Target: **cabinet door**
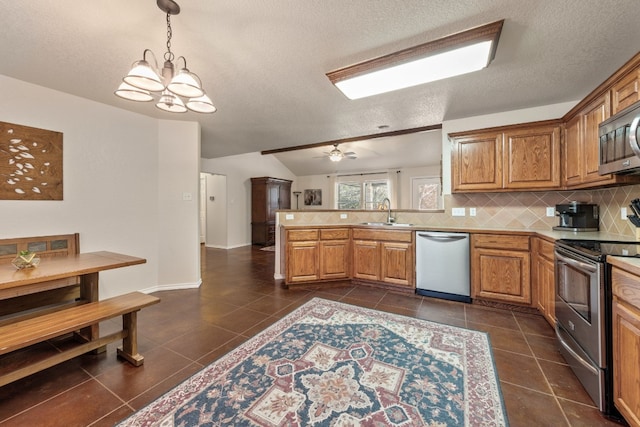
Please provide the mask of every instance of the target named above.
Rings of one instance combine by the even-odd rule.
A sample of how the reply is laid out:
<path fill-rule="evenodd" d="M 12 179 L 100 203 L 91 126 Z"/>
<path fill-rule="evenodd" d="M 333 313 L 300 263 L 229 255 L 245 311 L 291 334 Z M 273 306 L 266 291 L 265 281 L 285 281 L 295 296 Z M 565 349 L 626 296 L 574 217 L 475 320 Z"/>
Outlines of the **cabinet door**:
<path fill-rule="evenodd" d="M 565 186 L 578 185 L 582 182 L 583 170 L 582 140 L 581 131 L 582 120 L 579 114 L 566 123 L 564 133 L 565 137 L 563 146 L 564 160 L 564 182 Z"/>
<path fill-rule="evenodd" d="M 365 280 L 379 280 L 380 276 L 380 252 L 378 242 L 374 241 L 365 241 L 353 240 L 353 277 Z"/>
<path fill-rule="evenodd" d="M 291 209 L 291 182 L 286 182 L 279 185 L 279 209 Z"/>
<path fill-rule="evenodd" d="M 287 243 L 287 275 L 286 279 L 287 283 L 291 283 L 309 281 L 314 281 L 319 279 L 318 262 L 319 258 L 318 241 L 295 241 Z"/>
<path fill-rule="evenodd" d="M 452 163 L 453 192 L 473 190 L 490 190 L 501 189 L 503 185 L 502 174 L 502 133 L 486 133 L 453 138 Z"/>
<path fill-rule="evenodd" d="M 276 183 L 270 183 L 266 185 L 268 194 L 267 199 L 267 221 L 275 221 L 276 212 L 279 208 L 280 192 L 280 185 Z"/>
<path fill-rule="evenodd" d="M 607 181 L 613 179 L 611 174 L 601 176 L 598 172 L 600 152 L 599 131 L 599 124 L 603 121 L 609 118 L 610 104 L 609 95 L 607 94 L 599 98 L 586 108 L 582 114 L 583 128 L 582 140 L 584 157 L 584 165 L 583 182 L 590 182 Z"/>
<path fill-rule="evenodd" d="M 413 271 L 414 270 L 413 263 L 413 245 L 405 243 L 389 242 L 381 242 L 381 280 L 385 282 L 390 283 L 407 286 L 414 286 Z"/>
<path fill-rule="evenodd" d="M 639 100 L 640 100 L 639 88 L 640 78 L 640 69 L 631 72 L 613 86 L 611 91 L 612 95 L 612 106 L 611 113 L 615 114 Z"/>
<path fill-rule="evenodd" d="M 350 277 L 349 270 L 350 249 L 348 240 L 340 240 L 336 241 L 320 241 L 320 279 L 335 279 L 346 278 Z"/>
<path fill-rule="evenodd" d="M 537 257 L 535 270 L 537 290 L 538 308 L 548 322 L 550 324 L 555 327 L 555 273 L 554 263 L 541 257 Z"/>
<path fill-rule="evenodd" d="M 530 264 L 529 252 L 514 251 L 480 248 L 473 248 L 472 253 L 472 298 L 484 298 L 520 304 L 531 305 Z"/>
<path fill-rule="evenodd" d="M 548 189 L 559 188 L 561 184 L 560 169 L 560 126 L 543 126 L 504 132 L 504 157 L 503 161 L 505 170 L 504 187 L 514 189 L 522 189 L 543 188 Z"/>
<path fill-rule="evenodd" d="M 640 311 L 614 299 L 613 308 L 613 355 L 614 377 L 614 403 L 629 424 L 633 426 L 640 426 L 640 372 L 638 368 L 640 361 Z"/>

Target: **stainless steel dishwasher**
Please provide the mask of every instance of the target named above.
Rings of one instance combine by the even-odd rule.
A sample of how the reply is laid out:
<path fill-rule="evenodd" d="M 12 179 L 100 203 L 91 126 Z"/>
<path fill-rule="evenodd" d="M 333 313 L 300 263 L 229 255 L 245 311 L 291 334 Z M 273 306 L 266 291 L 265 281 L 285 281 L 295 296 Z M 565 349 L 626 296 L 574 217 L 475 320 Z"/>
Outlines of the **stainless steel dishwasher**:
<path fill-rule="evenodd" d="M 470 260 L 469 233 L 457 233 L 426 231 L 416 231 L 416 293 L 422 295 L 465 302 L 471 302 L 470 291 Z"/>

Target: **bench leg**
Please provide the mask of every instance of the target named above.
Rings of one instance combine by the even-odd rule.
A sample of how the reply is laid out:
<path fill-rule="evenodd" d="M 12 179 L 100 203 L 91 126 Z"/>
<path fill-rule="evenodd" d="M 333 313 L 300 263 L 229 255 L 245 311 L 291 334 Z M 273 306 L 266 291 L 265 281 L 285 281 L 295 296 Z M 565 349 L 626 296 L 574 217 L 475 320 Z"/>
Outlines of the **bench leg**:
<path fill-rule="evenodd" d="M 137 311 L 123 315 L 123 330 L 127 331 L 127 335 L 123 339 L 123 346 L 117 349 L 117 355 L 135 366 L 141 366 L 144 362 L 144 357 L 138 353 L 137 342 Z"/>

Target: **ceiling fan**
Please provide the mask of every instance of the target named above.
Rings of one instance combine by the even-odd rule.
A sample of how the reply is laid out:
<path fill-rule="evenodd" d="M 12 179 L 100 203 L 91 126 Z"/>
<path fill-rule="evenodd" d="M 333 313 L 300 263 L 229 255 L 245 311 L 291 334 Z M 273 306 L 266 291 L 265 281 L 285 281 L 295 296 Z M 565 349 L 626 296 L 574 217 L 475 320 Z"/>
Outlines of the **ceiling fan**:
<path fill-rule="evenodd" d="M 340 161 L 344 158 L 352 159 L 356 159 L 356 153 L 354 152 L 342 152 L 338 147 L 339 143 L 338 145 L 337 143 L 333 145 L 334 147 L 330 152 L 326 152 L 324 153 L 331 161 L 336 162 Z"/>

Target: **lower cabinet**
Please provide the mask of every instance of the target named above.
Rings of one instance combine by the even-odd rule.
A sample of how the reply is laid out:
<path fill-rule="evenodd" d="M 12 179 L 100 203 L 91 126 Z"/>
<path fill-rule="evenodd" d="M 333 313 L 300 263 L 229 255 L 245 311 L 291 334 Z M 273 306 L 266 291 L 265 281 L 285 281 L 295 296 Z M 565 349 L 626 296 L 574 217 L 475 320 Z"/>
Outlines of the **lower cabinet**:
<path fill-rule="evenodd" d="M 614 381 L 614 404 L 629 424 L 636 427 L 640 426 L 640 285 L 640 276 L 628 272 L 615 267 L 612 270 L 613 304 L 613 359 Z"/>
<path fill-rule="evenodd" d="M 482 234 L 472 234 L 471 260 L 472 282 L 472 298 L 492 300 L 522 305 L 532 305 L 530 270 L 529 236 Z"/>
<path fill-rule="evenodd" d="M 305 229 L 286 230 L 286 272 L 285 283 L 290 283 L 310 282 L 322 280 L 346 279 L 350 277 L 350 230 L 346 228 L 334 228 L 328 229 L 311 228 Z"/>
<path fill-rule="evenodd" d="M 362 280 L 379 282 L 415 288 L 414 269 L 414 252 L 413 231 L 357 229 L 353 229 L 353 278 Z"/>
<path fill-rule="evenodd" d="M 537 307 L 541 313 L 550 324 L 555 327 L 556 322 L 555 317 L 555 276 L 554 253 L 554 243 L 548 241 L 537 237 L 532 239 L 533 253 L 533 266 L 532 270 L 533 276 L 533 282 L 535 284 Z"/>

